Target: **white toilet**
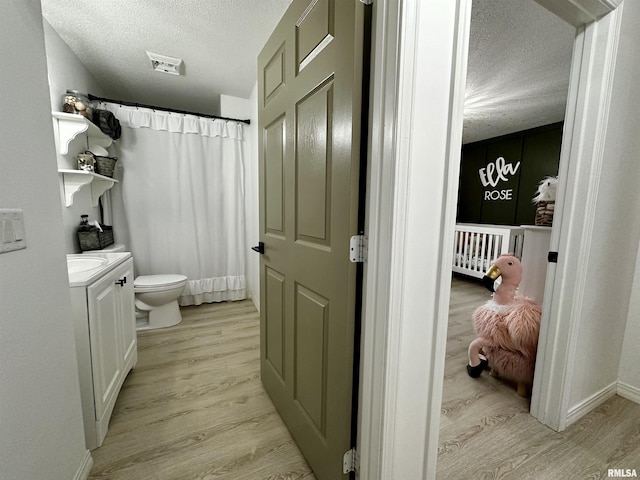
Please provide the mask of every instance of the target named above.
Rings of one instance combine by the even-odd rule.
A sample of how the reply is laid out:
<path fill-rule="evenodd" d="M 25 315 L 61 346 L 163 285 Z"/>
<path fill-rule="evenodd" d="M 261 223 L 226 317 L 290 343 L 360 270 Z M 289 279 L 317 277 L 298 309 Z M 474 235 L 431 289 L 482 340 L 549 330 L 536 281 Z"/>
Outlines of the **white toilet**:
<path fill-rule="evenodd" d="M 168 327 L 180 323 L 182 319 L 177 300 L 185 289 L 187 277 L 179 274 L 163 274 L 159 275 L 137 276 L 134 281 L 135 304 L 136 310 L 136 330 L 142 330 Z"/>
<path fill-rule="evenodd" d="M 187 282 L 187 276 L 176 274 L 162 274 L 158 275 L 148 275 L 135 277 L 134 287 L 136 314 L 136 330 L 148 330 L 173 326 L 180 323 L 182 319 L 177 300 L 183 292 Z M 83 253 L 110 252 L 126 252 L 124 245 L 120 244 L 115 244 L 101 250 L 87 251 Z"/>

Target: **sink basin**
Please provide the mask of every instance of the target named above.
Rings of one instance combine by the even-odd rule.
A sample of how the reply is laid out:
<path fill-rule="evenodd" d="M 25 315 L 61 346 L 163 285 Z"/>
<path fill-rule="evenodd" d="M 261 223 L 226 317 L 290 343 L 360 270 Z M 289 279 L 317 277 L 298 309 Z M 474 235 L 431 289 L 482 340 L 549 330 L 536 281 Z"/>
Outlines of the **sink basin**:
<path fill-rule="evenodd" d="M 97 281 L 104 275 L 131 257 L 131 252 L 92 252 L 85 254 L 67 254 L 67 268 L 70 287 L 86 287 Z"/>
<path fill-rule="evenodd" d="M 67 257 L 67 266 L 69 274 L 87 271 L 103 266 L 107 263 L 107 259 L 102 257 L 88 256 L 83 255 L 82 257 Z"/>

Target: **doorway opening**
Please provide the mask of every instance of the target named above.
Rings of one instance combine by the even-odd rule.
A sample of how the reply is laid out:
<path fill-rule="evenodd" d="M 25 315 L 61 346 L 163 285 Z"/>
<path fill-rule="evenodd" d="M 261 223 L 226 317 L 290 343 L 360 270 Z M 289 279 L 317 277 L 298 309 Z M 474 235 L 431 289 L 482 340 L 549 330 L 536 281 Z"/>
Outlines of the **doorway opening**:
<path fill-rule="evenodd" d="M 573 48 L 576 33 L 574 28 L 532 0 L 475 0 L 472 7 L 467 78 L 465 94 L 464 124 L 450 298 L 449 318 L 440 423 L 438 478 L 465 478 L 469 475 L 460 459 L 483 445 L 488 446 L 481 458 L 492 460 L 496 431 L 517 433 L 526 424 L 539 425 L 536 419 L 529 415 L 531 388 L 522 396 L 517 395 L 515 382 L 482 372 L 478 378 L 471 378 L 466 369 L 469 345 L 475 338 L 472 313 L 492 297 L 481 281 L 483 274 L 501 253 L 512 252 L 522 261 L 523 275 L 518 294 L 530 297 L 539 305 L 543 304 L 551 226 L 536 219 L 536 206 L 532 200 L 542 179 L 558 176 L 564 115 L 566 107 Z"/>
<path fill-rule="evenodd" d="M 386 133 L 385 125 L 395 125 L 388 136 L 373 146 L 371 158 L 372 170 L 391 173 L 371 188 L 371 216 L 369 253 L 376 261 L 367 275 L 366 310 L 364 336 L 362 429 L 368 433 L 369 441 L 362 444 L 360 468 L 371 478 L 413 478 L 435 477 L 449 301 L 453 232 L 455 221 L 460 142 L 461 138 L 471 0 L 451 4 L 444 2 L 437 8 L 420 8 L 410 1 L 399 15 L 392 7 L 384 10 L 389 22 L 381 22 L 376 49 L 378 58 L 374 94 L 373 132 Z M 595 288 L 581 261 L 591 248 L 581 240 L 595 234 L 595 223 L 585 218 L 583 205 L 595 205 L 600 186 L 596 177 L 589 174 L 602 166 L 609 106 L 611 102 L 612 80 L 623 16 L 616 4 L 598 4 L 578 10 L 572 1 L 553 2 L 538 0 L 577 28 L 562 155 L 560 179 L 566 184 L 558 186 L 559 209 L 555 213 L 551 247 L 564 253 L 557 265 L 549 264 L 549 278 L 555 282 L 545 286 L 545 302 L 539 346 L 536 376 L 532 394 L 531 415 L 558 432 L 568 425 L 572 392 L 566 381 L 575 370 L 576 346 L 572 341 L 579 325 L 586 285 Z M 567 212 L 567 221 L 561 221 L 563 203 L 569 202 L 579 210 Z M 366 351 L 383 351 L 386 357 L 379 361 Z M 575 407 L 574 420 L 586 411 Z M 403 30 L 395 30 L 398 24 L 407 25 Z M 369 399 L 371 392 L 383 394 Z"/>

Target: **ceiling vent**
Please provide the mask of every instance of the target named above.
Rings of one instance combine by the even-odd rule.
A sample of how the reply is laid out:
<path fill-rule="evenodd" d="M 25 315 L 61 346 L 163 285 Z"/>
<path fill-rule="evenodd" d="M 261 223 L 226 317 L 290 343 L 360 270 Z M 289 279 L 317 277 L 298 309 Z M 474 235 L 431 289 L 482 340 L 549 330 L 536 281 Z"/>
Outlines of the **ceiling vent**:
<path fill-rule="evenodd" d="M 147 54 L 151 61 L 152 67 L 155 71 L 176 75 L 181 75 L 182 73 L 181 69 L 183 62 L 181 59 L 174 58 L 149 52 L 147 50 Z"/>

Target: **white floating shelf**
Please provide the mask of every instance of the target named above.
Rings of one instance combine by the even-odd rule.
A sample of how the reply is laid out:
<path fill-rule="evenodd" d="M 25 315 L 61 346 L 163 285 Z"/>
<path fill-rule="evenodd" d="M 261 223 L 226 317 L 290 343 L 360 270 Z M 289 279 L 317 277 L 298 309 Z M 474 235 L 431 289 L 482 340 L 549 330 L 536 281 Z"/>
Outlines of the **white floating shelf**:
<path fill-rule="evenodd" d="M 118 181 L 112 178 L 101 175 L 91 172 L 81 170 L 63 169 L 57 170 L 63 177 L 63 181 L 65 197 L 65 206 L 68 207 L 72 205 L 75 194 L 87 185 L 91 185 L 92 205 L 97 207 L 99 198 L 105 191 L 113 187 Z"/>
<path fill-rule="evenodd" d="M 64 155 L 68 154 L 69 145 L 71 141 L 81 134 L 86 134 L 88 138 L 88 147 L 94 145 L 98 145 L 105 148 L 111 145 L 113 140 L 109 136 L 105 134 L 94 124 L 82 115 L 59 112 L 52 112 L 53 117 L 56 119 L 60 153 Z"/>

